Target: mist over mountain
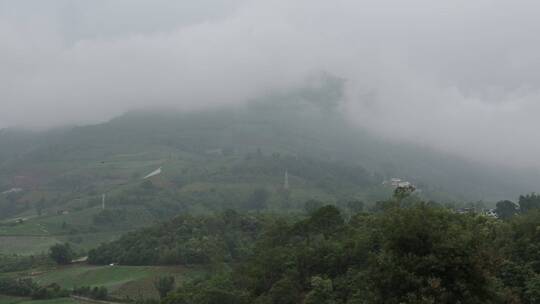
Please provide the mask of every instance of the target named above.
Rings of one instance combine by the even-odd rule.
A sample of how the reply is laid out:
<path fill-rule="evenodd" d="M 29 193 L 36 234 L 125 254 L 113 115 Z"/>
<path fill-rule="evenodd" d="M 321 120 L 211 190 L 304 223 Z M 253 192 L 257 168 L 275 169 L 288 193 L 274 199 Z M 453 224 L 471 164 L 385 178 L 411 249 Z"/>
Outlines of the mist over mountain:
<path fill-rule="evenodd" d="M 302 159 L 361 167 L 369 178 L 370 187 L 380 187 L 384 181 L 394 177 L 402 178 L 415 184 L 424 198 L 444 201 L 481 200 L 491 201 L 516 198 L 519 194 L 535 191 L 539 175 L 535 170 L 522 170 L 476 162 L 424 146 L 407 143 L 398 143 L 380 138 L 371 131 L 360 128 L 349 120 L 341 110 L 344 80 L 325 74 L 321 74 L 312 80 L 312 85 L 267 94 L 244 105 L 186 112 L 173 109 L 151 109 L 132 111 L 102 124 L 63 128 L 39 132 L 4 129 L 0 135 L 0 144 L 5 148 L 0 156 L 2 172 L 0 185 L 7 189 L 17 186 L 13 181 L 15 176 L 33 176 L 34 190 L 60 186 L 61 180 L 71 179 L 84 181 L 91 187 L 103 188 L 110 181 L 113 185 L 121 180 L 134 182 L 138 179 L 122 173 L 122 155 L 131 160 L 149 161 L 155 165 L 143 166 L 136 170 L 139 176 L 159 165 L 169 174 L 182 176 L 182 171 L 173 163 L 194 158 L 215 158 L 225 166 L 257 153 L 267 156 Z M 278 186 L 286 169 L 294 176 L 294 169 L 283 167 L 272 176 Z M 358 184 L 357 194 L 370 192 Z M 366 195 L 368 200 L 375 201 L 378 197 Z M 110 176 L 102 175 L 106 170 Z"/>
<path fill-rule="evenodd" d="M 144 1 L 18 1 L 2 0 L 0 4 L 0 65 L 0 127 L 18 126 L 40 128 L 70 124 L 82 125 L 103 122 L 134 109 L 153 107 L 171 107 L 183 110 L 196 110 L 245 104 L 269 92 L 287 90 L 305 85 L 313 75 L 323 71 L 344 79 L 342 110 L 352 123 L 392 141 L 418 144 L 476 161 L 515 167 L 540 167 L 538 141 L 533 140 L 539 127 L 536 115 L 538 111 L 539 49 L 536 37 L 540 24 L 536 15 L 538 5 L 530 1 L 478 1 L 438 2 L 418 0 L 405 4 L 398 1 L 314 1 L 220 0 L 184 1 L 160 0 L 151 4 Z"/>
<path fill-rule="evenodd" d="M 361 304 L 467 304 L 540 304 L 540 143 L 538 139 L 540 104 L 540 2 L 528 0 L 151 0 L 0 0 L 0 304 Z"/>

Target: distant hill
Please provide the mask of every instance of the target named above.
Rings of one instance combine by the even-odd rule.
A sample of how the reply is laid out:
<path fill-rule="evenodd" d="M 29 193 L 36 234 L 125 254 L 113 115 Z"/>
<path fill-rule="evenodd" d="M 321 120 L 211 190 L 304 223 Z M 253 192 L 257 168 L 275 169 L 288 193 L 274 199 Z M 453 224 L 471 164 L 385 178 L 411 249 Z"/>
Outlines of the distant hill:
<path fill-rule="evenodd" d="M 389 143 L 349 124 L 336 108 L 338 103 L 324 100 L 340 99 L 339 83 L 330 83 L 328 87 L 317 87 L 269 95 L 236 108 L 216 109 L 185 113 L 170 110 L 134 111 L 102 124 L 65 128 L 42 132 L 32 132 L 9 129 L 0 131 L 0 193 L 17 187 L 23 191 L 0 195 L 0 217 L 8 220 L 6 228 L 0 229 L 0 235 L 39 234 L 57 237 L 127 230 L 172 217 L 179 213 L 204 213 L 232 208 L 246 210 L 266 210 L 277 212 L 301 210 L 305 201 L 313 199 L 334 203 L 355 199 L 371 203 L 388 197 L 393 190 L 381 183 L 395 176 L 409 181 L 419 188 L 418 196 L 443 202 L 509 199 L 534 190 L 540 179 L 528 173 L 487 166 L 414 145 Z M 142 178 L 160 166 L 163 173 L 146 180 Z M 15 228 L 9 226 L 17 218 L 22 218 L 24 222 Z M 106 194 L 106 211 L 102 211 L 102 194 Z M 285 171 L 288 175 L 289 189 L 284 189 Z"/>
<path fill-rule="evenodd" d="M 37 133 L 30 133 L 8 130 L 0 133 L 1 156 L 0 190 L 15 187 L 86 193 L 94 191 L 107 191 L 120 183 L 127 183 L 169 162 L 164 171 L 176 176 L 179 162 L 188 167 L 195 163 L 217 162 L 225 165 L 244 160 L 260 152 L 260 156 L 305 159 L 321 162 L 361 167 L 379 183 L 392 177 L 401 177 L 418 185 L 428 198 L 449 199 L 489 200 L 514 197 L 518 194 L 535 190 L 529 188 L 534 181 L 527 181 L 516 172 L 501 170 L 411 145 L 385 142 L 347 124 L 339 114 L 325 112 L 313 107 L 287 107 L 283 105 L 269 106 L 267 102 L 246 108 L 231 110 L 218 110 L 193 113 L 161 112 L 132 112 L 103 124 Z M 282 167 L 279 175 L 280 179 L 287 168 Z"/>

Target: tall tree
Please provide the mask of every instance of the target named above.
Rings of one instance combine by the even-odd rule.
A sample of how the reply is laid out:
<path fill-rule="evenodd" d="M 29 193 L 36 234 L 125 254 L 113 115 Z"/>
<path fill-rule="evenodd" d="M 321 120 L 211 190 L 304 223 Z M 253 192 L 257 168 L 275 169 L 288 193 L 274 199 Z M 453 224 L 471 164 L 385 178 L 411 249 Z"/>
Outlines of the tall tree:
<path fill-rule="evenodd" d="M 505 201 L 499 201 L 496 205 L 495 213 L 497 214 L 499 218 L 504 219 L 508 219 L 510 218 L 517 213 L 518 209 L 517 211 L 518 206 L 512 202 L 507 200 L 503 200 Z"/>
<path fill-rule="evenodd" d="M 492 252 L 491 244 L 487 236 L 487 231 L 480 232 L 474 219 L 454 214 L 446 210 L 432 208 L 422 205 L 417 207 L 402 209 L 393 209 L 381 218 L 380 248 L 369 268 L 367 282 L 369 286 L 371 302 L 376 303 L 494 303 L 497 296 L 492 284 L 497 260 Z"/>
<path fill-rule="evenodd" d="M 324 203 L 320 201 L 312 199 L 307 201 L 304 204 L 304 210 L 305 210 L 307 214 L 311 214 L 315 211 L 324 206 Z"/>
<path fill-rule="evenodd" d="M 161 277 L 157 279 L 154 283 L 154 286 L 158 292 L 161 300 L 162 299 L 163 299 L 174 289 L 175 285 L 175 278 L 172 276 L 164 276 L 166 277 Z"/>
<path fill-rule="evenodd" d="M 540 195 L 539 195 L 535 193 L 533 193 L 523 196 L 523 195 L 519 197 L 519 199 L 518 203 L 520 207 L 520 212 L 522 213 L 526 213 L 534 209 L 540 209 Z"/>
<path fill-rule="evenodd" d="M 69 264 L 72 260 L 74 256 L 74 252 L 69 243 L 64 243 L 66 244 L 56 244 L 50 247 L 49 251 L 49 255 L 51 259 L 53 259 L 56 263 L 61 264 Z"/>

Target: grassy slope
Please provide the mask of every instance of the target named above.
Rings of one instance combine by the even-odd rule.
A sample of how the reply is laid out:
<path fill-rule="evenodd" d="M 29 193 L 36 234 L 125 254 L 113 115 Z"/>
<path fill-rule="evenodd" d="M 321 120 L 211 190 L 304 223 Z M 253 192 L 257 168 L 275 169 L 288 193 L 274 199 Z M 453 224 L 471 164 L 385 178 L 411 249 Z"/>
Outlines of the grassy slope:
<path fill-rule="evenodd" d="M 167 164 L 173 171 L 199 175 L 198 169 L 205 168 L 212 170 L 221 167 L 227 167 L 240 157 L 259 148 L 266 154 L 279 153 L 293 155 L 310 155 L 319 159 L 333 159 L 361 165 L 378 173 L 383 177 L 399 176 L 408 178 L 421 185 L 425 193 L 439 197 L 466 197 L 485 198 L 490 191 L 496 195 L 520 191 L 508 183 L 509 177 L 504 184 L 497 176 L 477 165 L 432 151 L 405 145 L 395 145 L 382 142 L 352 128 L 338 117 L 326 115 L 292 113 L 286 109 L 254 109 L 238 113 L 224 112 L 199 113 L 192 115 L 170 114 L 131 114 L 100 125 L 76 128 L 60 134 L 49 135 L 51 139 L 26 153 L 18 160 L 6 161 L 0 168 L 0 186 L 9 187 L 9 180 L 15 175 L 30 176 L 35 179 L 42 191 L 35 190 L 21 200 L 32 204 L 39 196 L 56 200 L 59 206 L 82 196 L 86 197 L 92 192 L 96 195 L 103 191 L 111 191 L 120 185 L 141 176 L 160 165 Z M 236 157 L 212 159 L 206 152 L 217 148 L 231 149 L 237 152 Z"/>
<path fill-rule="evenodd" d="M 204 213 L 225 208 L 238 208 L 256 188 L 270 189 L 269 211 L 281 211 L 283 206 L 279 191 L 283 181 L 284 170 L 288 169 L 291 187 L 290 200 L 293 209 L 299 209 L 305 200 L 315 198 L 330 202 L 346 197 L 372 202 L 388 196 L 388 190 L 378 186 L 383 179 L 395 176 L 408 178 L 421 187 L 426 198 L 442 200 L 480 199 L 488 196 L 513 198 L 507 195 L 534 190 L 526 187 L 517 188 L 505 181 L 519 181 L 507 173 L 503 176 L 461 160 L 416 147 L 383 143 L 351 127 L 339 116 L 310 110 L 273 107 L 255 107 L 234 112 L 228 111 L 203 112 L 186 115 L 175 113 L 131 113 L 104 124 L 60 130 L 37 134 L 0 134 L 0 144 L 9 143 L 10 150 L 0 149 L 0 190 L 15 186 L 18 177 L 28 184 L 27 191 L 13 203 L 28 207 L 10 216 L 12 220 L 19 217 L 27 218 L 25 223 L 17 225 L 0 225 L 0 244 L 14 243 L 11 247 L 0 246 L 0 252 L 29 254 L 41 252 L 55 242 L 71 241 L 77 249 L 86 250 L 102 242 L 113 239 L 123 232 L 164 219 L 164 214 L 151 213 L 150 207 L 164 212 L 166 216 L 173 216 L 160 199 L 146 202 L 145 206 L 125 206 L 129 211 L 126 222 L 110 227 L 96 227 L 91 221 L 97 212 L 101 193 L 106 193 L 113 201 L 115 196 L 128 195 L 140 184 L 142 176 L 160 166 L 165 170 L 158 186 L 168 192 L 168 197 L 193 213 Z M 294 164 L 282 162 L 272 168 L 267 160 L 246 159 L 246 155 L 253 154 L 260 148 L 266 158 L 275 153 L 291 157 L 309 157 L 318 161 L 301 169 L 321 165 L 316 177 L 293 171 Z M 368 169 L 377 185 L 359 186 L 352 183 L 337 170 L 339 161 L 347 166 L 360 165 Z M 37 217 L 34 207 L 42 197 L 47 203 L 43 216 Z M 214 155 L 211 151 L 218 149 L 229 150 L 225 155 Z M 335 189 L 324 187 L 328 183 L 342 185 Z M 56 214 L 67 209 L 69 214 Z"/>
<path fill-rule="evenodd" d="M 46 271 L 32 277 L 38 283 L 44 285 L 56 283 L 65 288 L 70 289 L 74 287 L 87 286 L 106 286 L 113 296 L 121 298 L 128 296 L 133 298 L 143 294 L 147 297 L 156 295 L 153 285 L 155 279 L 160 276 L 170 275 L 175 277 L 178 282 L 187 278 L 199 275 L 204 271 L 197 268 L 189 268 L 177 266 L 163 267 L 139 266 L 101 266 L 73 265 L 52 270 Z"/>
<path fill-rule="evenodd" d="M 15 254 L 26 255 L 37 254 L 43 252 L 47 252 L 48 248 L 58 242 L 60 241 L 56 237 L 41 236 L 0 236 L 0 253 L 5 254 Z"/>
<path fill-rule="evenodd" d="M 55 270 L 46 272 L 34 277 L 35 281 L 42 285 L 47 285 L 52 283 L 56 283 L 65 288 L 71 289 L 71 288 L 79 286 L 94 286 L 101 285 L 113 289 L 117 286 L 130 281 L 140 279 L 149 275 L 153 272 L 151 268 L 137 267 L 109 266 L 93 267 L 95 266 L 68 266 Z"/>
<path fill-rule="evenodd" d="M 92 215 L 96 214 L 100 210 L 97 208 L 90 208 L 72 212 L 68 214 L 34 217 L 29 219 L 23 223 L 11 226 L 0 226 L 0 253 L 9 254 L 20 254 L 24 255 L 35 254 L 46 252 L 51 245 L 62 242 L 70 242 L 78 250 L 88 250 L 95 247 L 101 243 L 110 241 L 115 239 L 126 231 L 123 229 L 107 230 L 96 232 L 73 233 L 72 229 L 77 228 L 83 230 L 92 225 Z M 62 228 L 63 223 L 67 223 L 67 228 Z M 136 227 L 139 225 L 132 225 Z"/>
<path fill-rule="evenodd" d="M 0 304 L 75 304 L 79 302 L 75 300 L 70 298 L 61 298 L 45 300 L 31 300 L 33 299 L 19 297 L 15 297 L 0 295 Z"/>
<path fill-rule="evenodd" d="M 278 211 L 283 208 L 281 191 L 285 167 L 277 161 L 271 161 L 269 155 L 262 159 L 245 160 L 243 155 L 229 156 L 212 156 L 176 155 L 163 163 L 164 171 L 161 178 L 153 179 L 160 191 L 171 192 L 168 196 L 174 201 L 187 206 L 192 213 L 206 213 L 224 208 L 239 208 L 242 204 L 256 188 L 266 188 L 270 193 L 268 210 Z M 106 186 L 110 189 L 107 195 L 110 208 L 125 208 L 128 220 L 112 227 L 103 227 L 92 222 L 93 216 L 100 212 L 99 194 L 70 200 L 64 203 L 60 202 L 44 212 L 43 216 L 38 216 L 31 210 L 16 216 L 26 219 L 23 223 L 13 224 L 13 220 L 4 221 L 12 224 L 0 226 L 0 238 L 6 241 L 17 239 L 16 246 L 9 248 L 0 246 L 0 253 L 14 253 L 29 254 L 43 252 L 47 247 L 56 242 L 70 241 L 78 249 L 87 250 L 103 242 L 110 241 L 122 233 L 167 218 L 160 215 L 150 214 L 147 206 L 119 206 L 122 201 L 114 198 L 120 195 L 128 195 L 141 184 L 140 175 L 155 168 L 152 162 L 152 167 L 147 166 L 128 182 L 120 186 Z M 304 201 L 315 198 L 329 202 L 336 202 L 336 195 L 321 188 L 308 178 L 294 174 L 294 170 L 288 174 L 291 186 L 290 199 L 293 208 L 301 208 Z M 364 198 L 366 188 L 359 187 L 355 190 L 355 185 L 347 185 L 350 197 Z M 161 201 L 158 199 L 149 203 L 152 208 L 159 210 Z M 69 210 L 69 214 L 56 214 L 55 210 Z M 97 206 L 88 205 L 90 200 L 99 201 Z M 164 216 L 174 216 L 173 213 Z"/>
<path fill-rule="evenodd" d="M 22 272 L 2 274 L 2 276 L 21 277 L 29 277 L 41 285 L 48 285 L 54 283 L 59 284 L 62 288 L 71 289 L 75 287 L 88 286 L 105 286 L 113 297 L 118 298 L 137 298 L 143 296 L 146 298 L 152 297 L 157 298 L 158 296 L 153 284 L 158 277 L 163 276 L 174 276 L 177 282 L 201 276 L 207 272 L 204 268 L 197 267 L 171 266 L 165 267 L 143 266 L 93 266 L 82 264 L 77 264 L 73 265 L 65 266 L 47 269 L 38 269 Z M 30 299 L 25 298 L 0 295 L 0 304 L 12 304 L 30 301 Z M 74 303 L 69 299 L 54 299 L 50 303 L 54 304 L 57 303 L 65 304 Z M 31 301 L 32 304 L 39 304 L 43 301 Z M 46 304 L 50 302 L 44 302 Z"/>
<path fill-rule="evenodd" d="M 17 297 L 10 296 L 0 295 L 0 304 L 14 304 L 22 302 L 28 300 L 27 298 Z"/>

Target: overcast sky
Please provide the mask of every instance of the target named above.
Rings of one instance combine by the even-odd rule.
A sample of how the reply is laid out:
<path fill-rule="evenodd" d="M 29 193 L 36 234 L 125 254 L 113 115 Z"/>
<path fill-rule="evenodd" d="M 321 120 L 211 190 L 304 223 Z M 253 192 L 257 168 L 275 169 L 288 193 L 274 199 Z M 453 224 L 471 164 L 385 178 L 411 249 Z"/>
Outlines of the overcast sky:
<path fill-rule="evenodd" d="M 389 138 L 412 141 L 473 158 L 508 164 L 540 166 L 540 83 L 540 3 L 532 0 L 347 0 L 86 0 L 0 0 L 0 127 L 15 126 L 45 127 L 70 123 L 82 124 L 103 121 L 130 109 L 154 105 L 174 105 L 184 109 L 241 103 L 265 91 L 299 85 L 312 72 L 325 71 L 347 79 L 345 111 L 352 122 Z"/>

